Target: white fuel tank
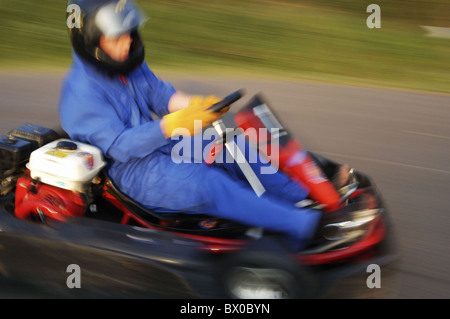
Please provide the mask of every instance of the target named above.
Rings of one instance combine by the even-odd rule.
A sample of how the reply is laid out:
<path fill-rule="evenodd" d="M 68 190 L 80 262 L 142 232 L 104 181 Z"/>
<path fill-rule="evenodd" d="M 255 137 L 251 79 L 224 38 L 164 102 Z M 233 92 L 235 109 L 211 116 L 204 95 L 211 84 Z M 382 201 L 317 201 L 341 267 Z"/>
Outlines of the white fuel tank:
<path fill-rule="evenodd" d="M 87 144 L 67 139 L 59 139 L 43 146 L 32 152 L 27 166 L 33 179 L 38 179 L 43 183 L 70 190 L 78 192 L 84 192 L 94 178 L 106 164 L 103 157 L 101 150 L 94 146 Z"/>

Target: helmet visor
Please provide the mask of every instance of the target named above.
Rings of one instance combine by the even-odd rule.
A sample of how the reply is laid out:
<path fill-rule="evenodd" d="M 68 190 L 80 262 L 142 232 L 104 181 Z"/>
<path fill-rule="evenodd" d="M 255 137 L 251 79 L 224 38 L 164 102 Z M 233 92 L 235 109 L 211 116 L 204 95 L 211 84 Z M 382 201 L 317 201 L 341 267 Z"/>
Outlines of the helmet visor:
<path fill-rule="evenodd" d="M 114 38 L 130 32 L 136 29 L 146 21 L 146 18 L 139 8 L 129 0 L 121 0 L 116 3 L 112 2 L 100 8 L 95 17 L 95 23 L 102 33 L 107 38 Z"/>

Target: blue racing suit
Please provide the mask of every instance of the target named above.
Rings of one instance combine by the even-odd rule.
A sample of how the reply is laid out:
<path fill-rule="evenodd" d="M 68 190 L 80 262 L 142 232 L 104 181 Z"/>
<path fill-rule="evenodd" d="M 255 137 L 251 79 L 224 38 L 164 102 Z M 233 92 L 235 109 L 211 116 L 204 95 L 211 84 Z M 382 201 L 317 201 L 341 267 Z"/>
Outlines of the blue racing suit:
<path fill-rule="evenodd" d="M 260 175 L 261 181 L 268 191 L 259 198 L 242 177 L 236 164 L 224 164 L 209 166 L 202 163 L 176 163 L 171 157 L 171 150 L 176 142 L 165 138 L 160 128 L 159 118 L 168 113 L 168 104 L 171 97 L 176 91 L 172 85 L 157 78 L 145 62 L 124 77 L 120 75 L 110 75 L 85 61 L 73 52 L 73 63 L 63 82 L 59 104 L 59 113 L 62 126 L 72 139 L 91 144 L 100 148 L 108 162 L 108 174 L 121 191 L 148 208 L 156 210 L 206 214 L 216 217 L 226 218 L 249 225 L 287 234 L 300 249 L 312 237 L 321 214 L 316 211 L 296 208 L 293 204 L 307 197 L 306 190 L 290 180 L 281 173 L 269 175 Z"/>

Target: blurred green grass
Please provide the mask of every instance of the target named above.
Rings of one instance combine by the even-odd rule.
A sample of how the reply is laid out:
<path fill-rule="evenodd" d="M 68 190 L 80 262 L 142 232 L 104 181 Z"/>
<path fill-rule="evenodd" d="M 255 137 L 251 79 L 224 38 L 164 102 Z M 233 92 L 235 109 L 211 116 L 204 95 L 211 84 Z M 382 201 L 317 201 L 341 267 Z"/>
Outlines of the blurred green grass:
<path fill-rule="evenodd" d="M 450 54 L 450 39 L 428 38 L 419 25 L 449 26 L 450 3 L 446 0 L 411 1 L 402 5 L 398 1 L 314 0 L 281 0 L 277 1 L 253 0 L 240 1 L 234 0 L 161 0 L 157 1 L 139 0 L 139 4 L 149 18 L 141 31 L 146 47 L 146 58 L 150 66 L 158 72 L 173 71 L 194 74 L 267 77 L 322 81 L 346 84 L 380 86 L 450 93 L 450 69 L 448 61 Z M 67 35 L 65 14 L 67 2 L 59 0 L 0 0 L 0 69 L 50 70 L 67 68 L 71 60 L 71 48 Z M 381 29 L 369 29 L 366 25 L 366 9 L 369 3 L 377 3 L 381 8 Z"/>

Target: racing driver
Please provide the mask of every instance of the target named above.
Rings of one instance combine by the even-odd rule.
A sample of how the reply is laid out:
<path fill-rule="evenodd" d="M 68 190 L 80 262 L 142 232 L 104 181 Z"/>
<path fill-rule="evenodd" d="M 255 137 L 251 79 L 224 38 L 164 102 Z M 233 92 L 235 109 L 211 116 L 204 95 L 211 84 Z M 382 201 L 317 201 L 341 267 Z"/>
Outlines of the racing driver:
<path fill-rule="evenodd" d="M 107 173 L 120 190 L 139 203 L 154 211 L 206 214 L 285 234 L 294 249 L 302 249 L 313 235 L 321 215 L 320 211 L 298 208 L 293 205 L 307 197 L 307 189 L 292 181 L 281 172 L 259 176 L 267 191 L 259 198 L 241 176 L 236 164 L 215 164 L 211 166 L 196 162 L 175 163 L 171 158 L 172 136 L 183 132 L 184 138 L 194 139 L 194 134 L 224 114 L 206 110 L 220 99 L 215 96 L 192 95 L 176 90 L 171 83 L 159 79 L 149 68 L 144 59 L 144 48 L 138 29 L 144 19 L 141 11 L 131 0 L 69 0 L 68 17 L 75 12 L 76 23 L 71 24 L 68 31 L 73 50 L 73 63 L 63 82 L 59 104 L 59 113 L 62 127 L 72 139 L 99 147 L 108 161 Z M 197 129 L 194 120 L 201 120 L 203 125 Z"/>

